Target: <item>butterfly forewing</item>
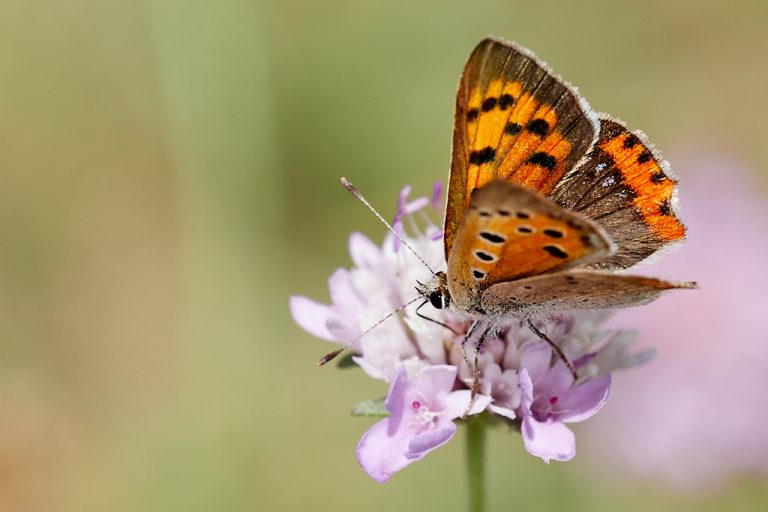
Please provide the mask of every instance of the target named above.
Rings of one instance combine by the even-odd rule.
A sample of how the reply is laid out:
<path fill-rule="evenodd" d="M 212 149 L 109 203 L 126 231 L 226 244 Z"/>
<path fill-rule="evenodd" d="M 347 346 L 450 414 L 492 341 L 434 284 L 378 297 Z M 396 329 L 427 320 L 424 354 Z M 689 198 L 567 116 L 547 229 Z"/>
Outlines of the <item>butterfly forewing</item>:
<path fill-rule="evenodd" d="M 475 49 L 465 67 L 458 92 L 455 115 L 452 163 L 445 223 L 445 256 L 449 256 L 459 225 L 463 220 L 472 190 L 480 187 L 494 179 L 502 179 L 521 184 L 544 195 L 551 192 L 560 179 L 583 157 L 595 141 L 598 127 L 597 117 L 572 88 L 553 74 L 549 68 L 529 52 L 512 44 L 489 38 L 481 42 Z"/>
<path fill-rule="evenodd" d="M 598 141 L 580 167 L 567 176 L 558 185 L 550 196 L 557 204 L 578 212 L 592 219 L 607 231 L 617 246 L 617 253 L 594 266 L 607 269 L 626 268 L 646 258 L 667 244 L 682 239 L 686 230 L 676 215 L 676 193 L 677 181 L 672 175 L 667 164 L 640 132 L 631 133 L 619 121 L 603 118 Z"/>
<path fill-rule="evenodd" d="M 652 278 L 595 271 L 584 271 L 574 270 L 543 275 L 494 285 L 483 292 L 480 305 L 490 315 L 501 315 L 540 311 L 583 309 L 602 309 L 626 307 L 639 305 L 654 301 L 662 291 L 677 288 L 695 288 L 695 283 L 686 282 L 678 283 Z"/>
<path fill-rule="evenodd" d="M 494 181 L 473 192 L 471 202 L 457 235 L 456 242 L 448 260 L 449 289 L 454 302 L 468 310 L 479 303 L 480 292 L 494 284 L 587 264 L 607 256 L 613 248 L 609 238 L 599 227 L 583 217 L 564 209 L 525 187 L 504 181 Z"/>

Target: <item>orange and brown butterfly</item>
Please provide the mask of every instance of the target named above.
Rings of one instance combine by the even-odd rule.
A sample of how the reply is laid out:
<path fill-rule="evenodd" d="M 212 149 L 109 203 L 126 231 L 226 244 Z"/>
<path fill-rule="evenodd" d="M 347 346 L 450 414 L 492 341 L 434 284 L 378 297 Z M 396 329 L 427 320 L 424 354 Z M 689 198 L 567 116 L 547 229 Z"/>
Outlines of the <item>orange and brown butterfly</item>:
<path fill-rule="evenodd" d="M 558 77 L 530 51 L 505 41 L 487 37 L 474 49 L 463 71 L 456 101 L 452 159 L 444 229 L 444 246 L 448 273 L 438 273 L 433 281 L 419 290 L 433 305 L 461 310 L 490 325 L 494 318 L 513 316 L 525 318 L 560 310 L 617 308 L 648 303 L 665 290 L 696 287 L 694 282 L 675 282 L 614 272 L 634 265 L 665 247 L 683 239 L 686 231 L 676 214 L 676 180 L 661 156 L 640 132 L 631 132 L 620 122 L 604 114 L 596 114 L 574 88 Z"/>

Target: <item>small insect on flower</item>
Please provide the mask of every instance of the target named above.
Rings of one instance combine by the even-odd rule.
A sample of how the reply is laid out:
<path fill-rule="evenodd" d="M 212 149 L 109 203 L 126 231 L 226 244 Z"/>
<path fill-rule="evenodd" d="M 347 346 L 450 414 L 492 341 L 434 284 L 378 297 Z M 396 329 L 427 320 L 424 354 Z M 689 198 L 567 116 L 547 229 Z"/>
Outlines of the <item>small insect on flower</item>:
<path fill-rule="evenodd" d="M 350 246 L 355 269 L 338 271 L 331 277 L 332 306 L 319 305 L 303 297 L 292 297 L 291 308 L 296 322 L 313 334 L 345 344 L 319 360 L 323 365 L 350 347 L 355 353 L 352 359 L 370 375 L 392 385 L 381 413 L 390 415 L 365 435 L 358 447 L 358 460 L 370 475 L 380 481 L 449 440 L 455 430 L 454 419 L 489 411 L 520 427 L 527 450 L 545 460 L 568 460 L 576 454 L 574 436 L 565 424 L 585 420 L 604 404 L 610 387 L 610 371 L 647 360 L 649 354 L 627 355 L 627 333 L 604 334 L 598 329 L 608 314 L 599 311 L 649 303 L 665 290 L 695 287 L 695 283 L 669 281 L 614 272 L 630 267 L 684 237 L 685 230 L 676 215 L 676 182 L 665 162 L 640 132 L 631 132 L 609 116 L 595 114 L 583 98 L 526 49 L 490 37 L 479 44 L 465 66 L 457 96 L 451 170 L 442 232 L 424 211 L 430 205 L 438 209 L 440 192 L 408 202 L 409 186 L 402 193 L 392 227 L 349 182 L 342 178 L 343 185 L 372 211 L 392 232 L 380 250 L 361 235 L 353 235 Z M 455 414 L 458 399 L 463 399 L 463 413 Z"/>

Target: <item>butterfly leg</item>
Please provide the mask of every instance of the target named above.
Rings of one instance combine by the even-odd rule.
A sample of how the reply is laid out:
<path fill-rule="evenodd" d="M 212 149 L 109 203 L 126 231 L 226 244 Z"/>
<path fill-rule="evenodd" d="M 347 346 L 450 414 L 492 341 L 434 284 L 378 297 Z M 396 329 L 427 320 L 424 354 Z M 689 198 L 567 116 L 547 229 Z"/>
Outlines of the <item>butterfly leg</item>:
<path fill-rule="evenodd" d="M 479 354 L 485 341 L 491 330 L 491 326 L 488 326 L 483 332 L 478 339 L 475 346 L 474 357 L 472 365 L 468 365 L 472 370 L 473 379 L 472 384 L 470 401 L 461 419 L 466 419 L 474 404 L 476 396 L 479 392 L 480 388 L 480 383 Z"/>
<path fill-rule="evenodd" d="M 464 339 L 462 341 L 461 346 L 462 354 L 466 363 L 468 368 L 472 368 L 471 363 L 467 355 L 465 348 L 466 343 L 470 340 L 481 320 L 475 320 L 470 327 L 465 335 Z"/>
<path fill-rule="evenodd" d="M 557 356 L 567 367 L 571 373 L 575 381 L 578 377 L 576 372 L 573 366 L 557 344 L 556 344 L 547 336 L 536 327 L 529 318 L 527 321 L 528 328 L 541 339 L 549 344 L 553 351 Z"/>
<path fill-rule="evenodd" d="M 449 330 L 456 335 L 461 334 L 454 329 L 446 324 L 439 321 L 426 316 L 420 312 L 421 308 L 426 305 L 430 301 L 426 298 L 417 308 L 415 312 L 417 316 L 421 318 L 441 326 Z"/>

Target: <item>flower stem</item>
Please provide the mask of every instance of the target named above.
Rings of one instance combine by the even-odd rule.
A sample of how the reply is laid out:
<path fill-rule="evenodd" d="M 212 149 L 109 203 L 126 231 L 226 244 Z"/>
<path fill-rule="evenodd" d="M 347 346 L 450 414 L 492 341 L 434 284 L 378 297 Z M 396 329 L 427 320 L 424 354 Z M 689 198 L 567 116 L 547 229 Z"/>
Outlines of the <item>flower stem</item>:
<path fill-rule="evenodd" d="M 466 454 L 469 490 L 469 508 L 470 512 L 484 512 L 486 508 L 485 481 L 485 456 L 486 434 L 486 414 L 477 414 L 468 418 L 466 432 L 467 430 Z"/>

